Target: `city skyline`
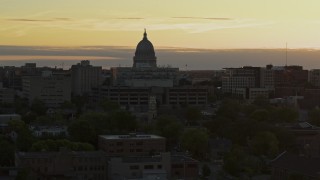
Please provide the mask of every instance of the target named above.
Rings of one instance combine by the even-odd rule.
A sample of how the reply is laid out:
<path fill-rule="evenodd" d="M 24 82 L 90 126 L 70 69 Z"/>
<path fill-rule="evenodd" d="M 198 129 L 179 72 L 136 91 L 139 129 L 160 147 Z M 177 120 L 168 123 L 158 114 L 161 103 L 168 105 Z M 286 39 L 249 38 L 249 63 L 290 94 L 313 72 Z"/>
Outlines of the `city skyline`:
<path fill-rule="evenodd" d="M 194 0 L 188 1 L 148 1 L 144 0 L 134 1 L 88 1 L 84 0 L 54 1 L 40 1 L 32 0 L 25 2 L 14 0 L 0 0 L 1 5 L 0 9 L 2 13 L 0 20 L 2 26 L 0 30 L 1 45 L 22 46 L 58 46 L 63 47 L 86 46 L 134 46 L 139 39 L 144 27 L 148 29 L 150 40 L 155 42 L 155 48 L 172 47 L 210 49 L 263 49 L 284 48 L 287 41 L 290 49 L 309 48 L 316 49 L 320 48 L 320 40 L 317 36 L 320 29 L 320 21 L 317 17 L 320 3 L 316 0 L 300 1 L 296 0 L 292 1 L 286 0 L 280 2 L 275 0 L 264 2 L 250 0 L 240 1 L 211 1 L 207 0 L 199 2 Z"/>
<path fill-rule="evenodd" d="M 306 69 L 320 69 L 319 59 L 320 55 L 320 50 L 304 49 L 287 49 L 287 63 L 286 60 L 286 49 L 231 49 L 225 50 L 203 49 L 175 48 L 159 48 L 155 47 L 155 51 L 158 61 L 158 66 L 168 66 L 180 68 L 182 70 L 217 70 L 230 67 L 255 66 L 265 67 L 268 63 L 277 66 L 294 65 L 301 65 Z M 93 65 L 102 66 L 105 70 L 114 67 L 131 67 L 133 63 L 133 58 L 135 49 L 130 47 L 93 46 L 81 47 L 67 47 L 31 46 L 0 46 L 0 66 L 21 66 L 28 62 L 37 63 L 38 67 L 46 66 L 51 67 L 55 67 L 67 69 L 73 65 L 83 60 L 87 59 L 91 61 Z"/>

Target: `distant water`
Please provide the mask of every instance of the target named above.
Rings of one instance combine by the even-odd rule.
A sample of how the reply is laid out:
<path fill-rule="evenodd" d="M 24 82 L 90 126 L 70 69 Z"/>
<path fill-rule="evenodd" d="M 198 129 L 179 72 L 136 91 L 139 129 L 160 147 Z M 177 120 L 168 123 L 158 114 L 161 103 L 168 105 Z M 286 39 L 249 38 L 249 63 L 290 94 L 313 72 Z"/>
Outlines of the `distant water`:
<path fill-rule="evenodd" d="M 103 66 L 103 68 L 132 66 L 134 53 L 135 49 L 128 47 L 106 47 L 102 46 L 92 47 L 74 47 L 70 48 L 56 47 L 15 46 L 0 46 L 0 66 L 20 66 L 28 62 L 33 62 L 37 63 L 37 66 L 62 67 L 66 69 L 79 62 L 82 60 L 87 59 L 91 60 L 91 64 L 99 66 Z M 181 48 L 156 48 L 157 61 L 159 66 L 165 66 L 178 67 L 182 70 L 216 70 L 228 67 L 257 66 L 264 66 L 268 64 L 272 64 L 276 66 L 283 66 L 286 62 L 286 54 L 284 49 L 248 49 L 226 50 L 187 49 Z M 320 50 L 306 49 L 288 49 L 287 64 L 290 65 L 299 65 L 304 66 L 305 69 L 320 69 Z"/>

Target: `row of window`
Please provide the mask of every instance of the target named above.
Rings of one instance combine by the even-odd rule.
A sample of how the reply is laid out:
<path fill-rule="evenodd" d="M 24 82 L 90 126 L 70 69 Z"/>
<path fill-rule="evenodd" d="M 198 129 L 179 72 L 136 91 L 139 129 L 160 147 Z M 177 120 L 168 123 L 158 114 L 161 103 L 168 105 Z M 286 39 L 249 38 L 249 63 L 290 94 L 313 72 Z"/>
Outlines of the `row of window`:
<path fill-rule="evenodd" d="M 86 166 L 80 166 L 76 167 L 73 167 L 73 170 L 76 171 L 96 171 L 105 170 L 105 166 L 88 166 L 90 167 Z"/>
<path fill-rule="evenodd" d="M 160 164 L 158 165 L 144 165 L 144 168 L 143 169 L 149 170 L 157 168 L 158 169 L 162 169 L 162 165 Z M 129 167 L 131 171 L 132 170 L 139 170 L 140 168 L 140 166 L 138 165 L 133 165 Z"/>

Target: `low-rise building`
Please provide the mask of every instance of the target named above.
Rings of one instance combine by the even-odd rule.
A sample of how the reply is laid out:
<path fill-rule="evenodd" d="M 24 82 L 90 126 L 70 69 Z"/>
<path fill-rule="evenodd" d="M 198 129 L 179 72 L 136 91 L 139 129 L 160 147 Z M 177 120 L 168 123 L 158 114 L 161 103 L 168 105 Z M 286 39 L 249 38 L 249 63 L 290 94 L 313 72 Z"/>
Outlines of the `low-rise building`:
<path fill-rule="evenodd" d="M 82 152 L 78 152 L 70 151 L 66 149 L 62 149 L 58 152 L 20 152 L 16 153 L 15 163 L 18 168 L 25 169 L 28 174 L 28 177 L 35 179 L 50 180 L 48 179 L 71 180 L 89 180 L 87 179 L 103 180 L 107 179 L 107 162 L 105 153 L 101 151 Z"/>
<path fill-rule="evenodd" d="M 108 156 L 129 156 L 144 155 L 148 155 L 156 153 L 165 152 L 166 148 L 166 139 L 163 137 L 155 135 L 140 135 L 133 133 L 132 133 L 128 135 L 100 135 L 98 140 L 99 145 L 98 143 L 99 149 L 100 149 L 106 152 Z"/>
<path fill-rule="evenodd" d="M 184 155 L 172 155 L 169 153 L 161 153 L 160 155 L 152 156 L 138 156 L 122 157 L 118 157 L 110 158 L 108 165 L 108 175 L 109 179 L 117 180 L 130 179 L 146 179 L 151 178 L 162 180 L 176 179 L 193 180 L 197 179 L 199 171 L 198 166 L 198 161 Z"/>
<path fill-rule="evenodd" d="M 300 122 L 298 123 L 292 123 L 278 124 L 278 126 L 284 128 L 289 132 L 293 134 L 295 138 L 296 148 L 297 149 L 299 154 L 305 156 L 309 157 L 320 158 L 320 128 L 311 124 L 307 122 Z"/>
<path fill-rule="evenodd" d="M 53 137 L 62 136 L 64 137 L 68 135 L 68 130 L 67 126 L 38 126 L 32 125 L 28 127 L 32 132 L 34 136 L 39 137 Z"/>
<path fill-rule="evenodd" d="M 301 179 L 316 180 L 320 179 L 320 159 L 318 158 L 308 158 L 310 157 L 296 155 L 288 152 L 284 152 L 281 154 L 273 160 L 270 162 L 272 173 L 271 180 L 297 179 Z"/>

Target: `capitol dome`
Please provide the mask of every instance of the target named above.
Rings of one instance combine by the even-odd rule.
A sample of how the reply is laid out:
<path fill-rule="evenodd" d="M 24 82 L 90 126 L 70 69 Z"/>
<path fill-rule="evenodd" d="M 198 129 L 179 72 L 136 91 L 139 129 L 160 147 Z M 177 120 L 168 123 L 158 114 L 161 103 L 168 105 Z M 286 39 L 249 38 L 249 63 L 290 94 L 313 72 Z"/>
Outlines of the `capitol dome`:
<path fill-rule="evenodd" d="M 135 55 L 133 59 L 134 60 L 134 64 L 133 67 L 156 67 L 156 58 L 154 48 L 151 42 L 148 40 L 146 30 L 145 31 L 143 37 L 143 38 L 138 44 L 136 48 Z"/>

